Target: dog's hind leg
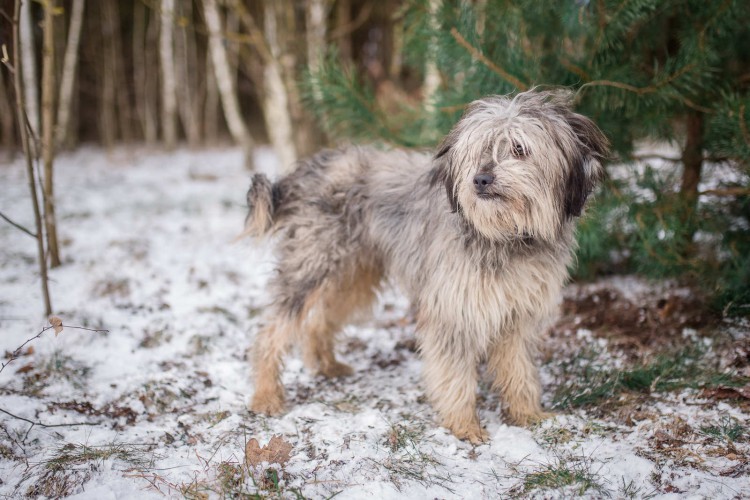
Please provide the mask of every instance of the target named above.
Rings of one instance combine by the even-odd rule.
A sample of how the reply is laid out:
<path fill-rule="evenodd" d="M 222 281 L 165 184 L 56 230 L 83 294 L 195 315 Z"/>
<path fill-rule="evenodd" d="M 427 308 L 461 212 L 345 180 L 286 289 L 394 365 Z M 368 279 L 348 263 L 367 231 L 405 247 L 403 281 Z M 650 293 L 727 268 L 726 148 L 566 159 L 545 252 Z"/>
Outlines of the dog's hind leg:
<path fill-rule="evenodd" d="M 254 412 L 272 415 L 278 415 L 283 411 L 284 403 L 284 391 L 281 381 L 281 372 L 283 365 L 283 356 L 289 348 L 297 326 L 295 321 L 288 317 L 282 315 L 275 317 L 267 324 L 262 327 L 257 336 L 253 348 L 253 362 L 255 374 L 255 393 L 248 408 Z"/>
<path fill-rule="evenodd" d="M 313 371 L 330 378 L 347 376 L 352 373 L 351 367 L 337 360 L 334 353 L 335 339 L 340 330 L 358 311 L 365 310 L 372 305 L 376 297 L 376 291 L 381 278 L 381 272 L 373 268 L 360 268 L 347 279 L 342 282 L 331 283 L 321 295 L 316 304 L 312 305 L 303 325 L 304 332 L 303 346 L 305 364 Z"/>

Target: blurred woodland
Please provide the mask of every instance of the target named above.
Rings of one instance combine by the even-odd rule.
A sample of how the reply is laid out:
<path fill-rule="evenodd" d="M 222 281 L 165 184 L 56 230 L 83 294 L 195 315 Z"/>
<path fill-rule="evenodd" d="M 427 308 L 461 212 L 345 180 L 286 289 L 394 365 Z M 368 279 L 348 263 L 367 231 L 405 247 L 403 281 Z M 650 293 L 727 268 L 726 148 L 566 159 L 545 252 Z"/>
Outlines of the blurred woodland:
<path fill-rule="evenodd" d="M 626 272 L 679 279 L 700 286 L 712 306 L 728 314 L 750 314 L 750 3 L 743 0 L 567 0 L 562 2 L 518 0 L 1 0 L 0 5 L 0 42 L 4 64 L 0 76 L 0 142 L 7 158 L 25 152 L 30 172 L 43 163 L 40 213 L 46 225 L 35 233 L 48 235 L 39 252 L 57 266 L 54 218 L 53 160 L 55 152 L 92 142 L 108 148 L 117 144 L 144 143 L 170 149 L 181 143 L 196 147 L 232 141 L 244 148 L 247 166 L 252 169 L 252 150 L 259 143 L 270 143 L 286 171 L 299 158 L 322 147 L 350 140 L 382 142 L 407 147 L 433 147 L 470 101 L 487 94 L 504 94 L 539 86 L 565 86 L 574 90 L 577 109 L 595 119 L 612 141 L 614 170 L 581 228 L 577 277 Z M 648 152 L 643 143 L 669 143 L 673 154 Z M 17 126 L 22 114 L 28 126 Z"/>

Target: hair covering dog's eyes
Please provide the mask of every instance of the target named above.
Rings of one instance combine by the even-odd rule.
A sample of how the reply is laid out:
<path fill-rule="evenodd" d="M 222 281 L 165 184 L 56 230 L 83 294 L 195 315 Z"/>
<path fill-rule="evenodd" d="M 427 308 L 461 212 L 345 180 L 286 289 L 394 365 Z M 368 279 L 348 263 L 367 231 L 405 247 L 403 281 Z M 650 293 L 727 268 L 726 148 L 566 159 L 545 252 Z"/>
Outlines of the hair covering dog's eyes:
<path fill-rule="evenodd" d="M 514 156 L 520 158 L 528 155 L 528 152 L 522 144 L 517 142 L 513 142 L 512 145 L 511 151 L 513 155 Z"/>

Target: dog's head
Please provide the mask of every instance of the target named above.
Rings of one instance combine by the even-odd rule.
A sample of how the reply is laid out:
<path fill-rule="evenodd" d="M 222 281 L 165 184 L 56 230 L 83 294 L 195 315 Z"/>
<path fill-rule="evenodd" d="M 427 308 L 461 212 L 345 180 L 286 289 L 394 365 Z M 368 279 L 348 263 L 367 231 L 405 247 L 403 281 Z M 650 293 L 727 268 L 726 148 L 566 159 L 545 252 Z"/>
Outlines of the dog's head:
<path fill-rule="evenodd" d="M 495 96 L 473 102 L 443 141 L 434 159 L 433 183 L 443 183 L 452 209 L 463 217 L 482 235 L 497 241 L 521 236 L 552 240 L 558 238 L 562 227 L 574 217 L 580 216 L 588 196 L 603 177 L 602 159 L 608 154 L 608 140 L 591 120 L 571 110 L 570 93 L 560 91 L 548 92 L 533 90 L 519 94 L 512 98 Z"/>

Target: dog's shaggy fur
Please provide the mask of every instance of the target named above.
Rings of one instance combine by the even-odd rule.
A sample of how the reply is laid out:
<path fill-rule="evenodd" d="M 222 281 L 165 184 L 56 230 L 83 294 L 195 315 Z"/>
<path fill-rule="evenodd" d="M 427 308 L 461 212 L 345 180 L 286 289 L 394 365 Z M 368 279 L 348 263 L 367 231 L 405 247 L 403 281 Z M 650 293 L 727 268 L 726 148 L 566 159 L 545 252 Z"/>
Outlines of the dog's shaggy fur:
<path fill-rule="evenodd" d="M 538 373 L 534 360 L 536 343 L 555 313 L 575 245 L 574 226 L 590 193 L 602 177 L 601 159 L 607 154 L 607 140 L 591 120 L 570 110 L 568 93 L 529 91 L 511 98 L 495 96 L 473 102 L 434 155 L 360 147 L 322 152 L 300 164 L 295 171 L 272 185 L 261 173 L 255 176 L 248 194 L 248 233 L 278 232 L 279 268 L 269 285 L 274 302 L 255 342 L 255 394 L 249 407 L 254 411 L 275 415 L 283 410 L 284 392 L 279 379 L 283 355 L 294 341 L 301 342 L 306 364 L 327 378 L 350 374 L 352 370 L 334 357 L 334 335 L 356 310 L 370 307 L 383 280 L 399 284 L 417 309 L 417 332 L 427 392 L 444 425 L 460 438 L 479 443 L 486 438 L 476 414 L 477 365 L 485 360 L 494 380 L 493 388 L 501 392 L 512 420 L 523 425 L 543 417 Z"/>

